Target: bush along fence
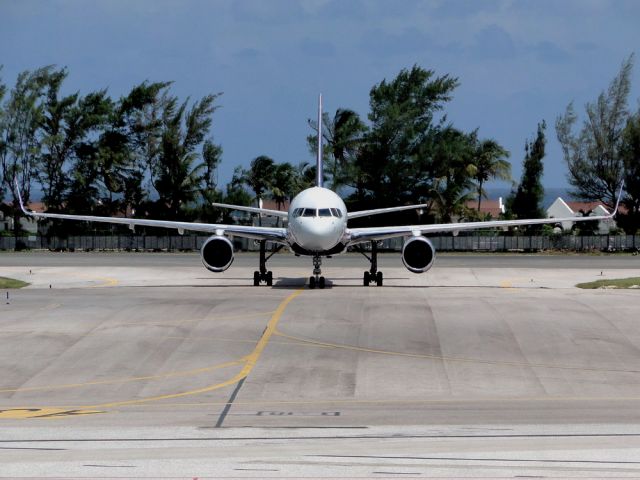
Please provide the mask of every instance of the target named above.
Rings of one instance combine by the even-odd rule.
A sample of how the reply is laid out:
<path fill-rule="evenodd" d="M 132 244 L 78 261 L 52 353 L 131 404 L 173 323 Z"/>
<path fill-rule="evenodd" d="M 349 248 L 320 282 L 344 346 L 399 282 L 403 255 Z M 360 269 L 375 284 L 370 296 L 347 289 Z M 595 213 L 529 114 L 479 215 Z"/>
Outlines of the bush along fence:
<path fill-rule="evenodd" d="M 449 251 L 526 252 L 552 250 L 585 251 L 638 251 L 640 247 L 640 235 L 554 236 L 477 236 L 433 236 L 429 237 L 437 251 Z M 19 249 L 63 251 L 198 251 L 209 236 L 195 235 L 157 236 L 145 235 L 87 235 L 62 238 L 39 236 L 22 237 L 17 240 Z M 258 244 L 251 240 L 235 237 L 233 240 L 235 251 L 251 251 L 260 249 Z M 401 251 L 404 239 L 396 238 L 380 242 L 379 246 L 380 250 Z M 0 250 L 15 250 L 16 242 L 14 237 L 0 237 Z M 370 245 L 364 244 L 365 249 Z"/>

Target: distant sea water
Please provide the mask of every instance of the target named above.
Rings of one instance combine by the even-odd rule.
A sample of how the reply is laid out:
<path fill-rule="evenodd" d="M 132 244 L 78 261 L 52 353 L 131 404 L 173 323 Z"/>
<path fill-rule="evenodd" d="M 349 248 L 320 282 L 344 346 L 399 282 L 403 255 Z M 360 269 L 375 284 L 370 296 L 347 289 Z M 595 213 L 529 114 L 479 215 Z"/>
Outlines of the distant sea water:
<path fill-rule="evenodd" d="M 570 194 L 568 188 L 549 187 L 544 189 L 543 204 L 543 208 L 546 209 L 559 197 L 566 201 L 578 200 Z M 489 199 L 495 200 L 501 197 L 505 200 L 510 195 L 511 189 L 507 188 L 489 188 L 487 191 L 487 195 Z"/>

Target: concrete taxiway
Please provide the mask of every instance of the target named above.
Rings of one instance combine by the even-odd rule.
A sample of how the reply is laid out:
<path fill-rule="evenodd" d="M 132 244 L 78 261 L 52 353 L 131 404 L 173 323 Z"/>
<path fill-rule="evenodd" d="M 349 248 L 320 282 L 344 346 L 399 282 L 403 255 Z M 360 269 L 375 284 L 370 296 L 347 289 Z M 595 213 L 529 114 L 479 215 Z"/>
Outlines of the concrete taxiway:
<path fill-rule="evenodd" d="M 385 287 L 361 287 L 365 260 L 353 254 L 327 260 L 322 267 L 330 285 L 323 291 L 303 287 L 311 269 L 310 260 L 277 254 L 269 264 L 274 273 L 274 288 L 250 286 L 256 255 L 240 255 L 225 274 L 210 274 L 193 254 L 0 254 L 0 275 L 29 281 L 31 286 L 2 297 L 0 317 L 0 476 L 142 476 L 217 477 L 350 476 L 370 477 L 453 476 L 639 476 L 640 470 L 640 290 L 581 290 L 573 287 L 578 282 L 640 275 L 640 258 L 629 255 L 597 256 L 444 255 L 428 273 L 416 276 L 403 268 L 398 254 L 381 256 Z"/>

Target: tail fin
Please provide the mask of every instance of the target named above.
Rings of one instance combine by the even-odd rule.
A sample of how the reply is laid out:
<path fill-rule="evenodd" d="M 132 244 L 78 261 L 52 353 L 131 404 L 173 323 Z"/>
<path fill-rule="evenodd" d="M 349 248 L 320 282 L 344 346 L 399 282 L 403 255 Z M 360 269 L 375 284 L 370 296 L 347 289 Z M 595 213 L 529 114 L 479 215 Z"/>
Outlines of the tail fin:
<path fill-rule="evenodd" d="M 323 187 L 323 172 L 322 163 L 323 153 L 322 116 L 322 94 L 319 95 L 318 112 L 318 138 L 317 153 L 316 170 L 317 168 L 316 185 L 318 187 Z"/>

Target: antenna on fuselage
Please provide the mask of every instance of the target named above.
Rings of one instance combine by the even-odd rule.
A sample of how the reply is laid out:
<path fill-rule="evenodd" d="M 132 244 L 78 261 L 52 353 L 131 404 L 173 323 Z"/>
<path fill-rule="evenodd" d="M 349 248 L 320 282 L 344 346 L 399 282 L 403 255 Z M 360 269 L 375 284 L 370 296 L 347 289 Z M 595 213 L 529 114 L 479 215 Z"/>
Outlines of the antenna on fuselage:
<path fill-rule="evenodd" d="M 322 124 L 322 94 L 319 95 L 318 112 L 318 136 L 317 155 L 316 168 L 317 166 L 316 187 L 323 187 L 323 172 L 322 165 L 323 147 Z"/>

